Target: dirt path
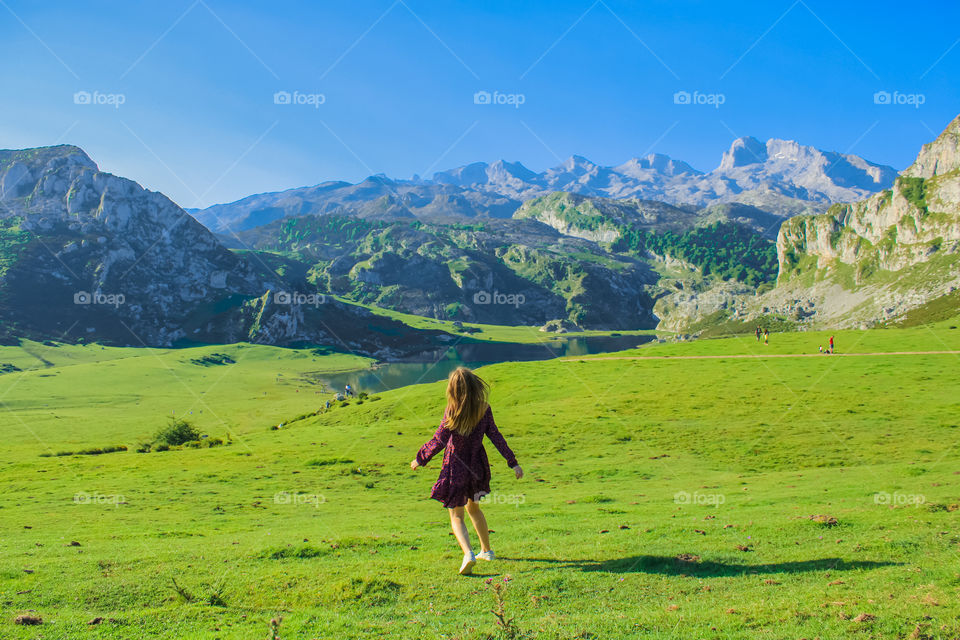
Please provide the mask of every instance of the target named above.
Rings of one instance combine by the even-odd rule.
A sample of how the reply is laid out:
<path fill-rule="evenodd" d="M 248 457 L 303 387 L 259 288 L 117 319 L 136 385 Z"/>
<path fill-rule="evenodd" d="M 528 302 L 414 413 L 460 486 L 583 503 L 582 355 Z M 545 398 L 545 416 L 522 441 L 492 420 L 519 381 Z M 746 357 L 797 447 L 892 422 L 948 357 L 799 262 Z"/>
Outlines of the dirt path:
<path fill-rule="evenodd" d="M 903 355 L 960 355 L 960 351 L 943 350 L 945 351 L 908 351 L 886 352 L 848 353 L 825 354 L 817 353 L 791 354 L 740 354 L 718 355 L 638 356 L 598 356 L 570 357 L 558 358 L 562 361 L 622 360 L 679 360 L 702 359 L 732 359 L 755 358 L 787 358 L 810 357 L 857 357 Z"/>

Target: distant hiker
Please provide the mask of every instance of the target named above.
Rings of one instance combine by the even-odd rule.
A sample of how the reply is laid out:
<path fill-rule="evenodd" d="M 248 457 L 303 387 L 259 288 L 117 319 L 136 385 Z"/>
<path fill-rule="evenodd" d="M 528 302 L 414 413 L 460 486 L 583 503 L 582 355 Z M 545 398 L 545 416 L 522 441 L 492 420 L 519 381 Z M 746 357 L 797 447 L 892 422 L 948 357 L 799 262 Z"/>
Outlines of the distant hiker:
<path fill-rule="evenodd" d="M 829 349 L 830 353 L 834 353 L 834 337 L 830 335 L 829 342 Z"/>
<path fill-rule="evenodd" d="M 328 411 L 331 406 L 331 402 L 328 400 L 327 399 L 325 406 L 325 407 Z"/>
<path fill-rule="evenodd" d="M 768 329 L 764 329 L 763 336 L 764 340 L 764 344 L 767 345 L 769 344 L 769 331 Z"/>
<path fill-rule="evenodd" d="M 446 391 L 447 405 L 440 425 L 432 439 L 423 445 L 410 465 L 413 470 L 425 465 L 441 450 L 445 450 L 439 477 L 432 489 L 431 498 L 439 501 L 448 509 L 453 532 L 464 554 L 459 574 L 469 576 L 478 559 L 491 561 L 496 558 L 490 544 L 487 523 L 478 503 L 483 496 L 490 493 L 490 467 L 482 439 L 487 436 L 519 479 L 523 477 L 523 471 L 496 425 L 487 399 L 489 392 L 489 386 L 468 368 L 460 367 L 450 374 Z M 481 542 L 480 555 L 474 555 L 464 520 L 465 509 Z"/>
<path fill-rule="evenodd" d="M 353 392 L 352 388 L 350 384 L 346 384 L 345 388 L 345 392 L 347 396 L 353 396 Z"/>
<path fill-rule="evenodd" d="M 756 336 L 756 340 L 759 342 L 761 340 L 761 336 L 762 330 L 761 332 L 761 327 L 758 325 L 756 328 L 755 334 Z"/>
<path fill-rule="evenodd" d="M 822 354 L 824 353 L 824 350 L 822 345 L 819 345 L 819 353 Z"/>

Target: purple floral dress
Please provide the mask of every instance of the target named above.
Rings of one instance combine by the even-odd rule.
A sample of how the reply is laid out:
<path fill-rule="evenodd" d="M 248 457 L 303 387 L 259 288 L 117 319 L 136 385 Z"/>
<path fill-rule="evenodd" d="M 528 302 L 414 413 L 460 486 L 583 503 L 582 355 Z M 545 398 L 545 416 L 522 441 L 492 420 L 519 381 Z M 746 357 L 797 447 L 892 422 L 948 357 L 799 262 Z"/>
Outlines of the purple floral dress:
<path fill-rule="evenodd" d="M 484 435 L 488 437 L 512 469 L 518 464 L 515 456 L 496 426 L 491 410 L 489 406 L 480 421 L 469 435 L 463 436 L 444 427 L 447 414 L 431 440 L 422 446 L 416 457 L 418 464 L 425 465 L 441 450 L 445 450 L 440 475 L 433 488 L 431 498 L 440 501 L 446 508 L 462 507 L 470 500 L 478 501 L 481 497 L 490 493 L 490 467 L 483 443 Z"/>

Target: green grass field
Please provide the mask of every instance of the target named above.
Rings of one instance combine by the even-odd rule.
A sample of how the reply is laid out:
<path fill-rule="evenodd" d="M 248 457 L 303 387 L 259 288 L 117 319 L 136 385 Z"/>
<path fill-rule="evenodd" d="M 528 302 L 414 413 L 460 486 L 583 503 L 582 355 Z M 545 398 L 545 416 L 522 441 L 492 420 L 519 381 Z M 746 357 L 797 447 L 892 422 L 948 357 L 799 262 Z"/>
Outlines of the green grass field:
<path fill-rule="evenodd" d="M 269 619 L 281 614 L 280 638 L 926 638 L 960 638 L 960 451 L 960 356 L 953 354 L 616 360 L 599 357 L 493 365 L 479 371 L 493 385 L 492 406 L 499 425 L 528 474 L 517 482 L 491 446 L 494 493 L 486 511 L 499 561 L 478 565 L 476 578 L 455 575 L 461 559 L 443 508 L 427 499 L 439 462 L 413 473 L 407 463 L 440 421 L 444 383 L 405 387 L 270 431 L 270 424 L 316 409 L 315 372 L 367 365 L 362 359 L 245 345 L 149 351 L 31 345 L 0 348 L 0 362 L 34 370 L 0 375 L 7 439 L 0 453 L 0 589 L 2 638 L 267 638 Z M 172 411 L 192 417 L 210 435 L 232 434 L 232 444 L 213 448 L 41 458 L 41 453 L 79 447 L 135 443 L 153 433 Z M 838 351 L 867 353 L 960 350 L 957 320 L 907 329 L 835 332 Z M 749 336 L 645 347 L 618 355 L 663 356 L 814 353 L 830 334 L 775 334 L 766 348 Z M 512 622 L 507 630 L 495 626 L 493 585 L 508 576 L 502 605 Z M 237 364 L 204 366 L 191 362 L 214 353 L 231 355 Z M 43 626 L 13 625 L 15 615 L 42 615 Z"/>
<path fill-rule="evenodd" d="M 462 326 L 473 331 L 463 334 L 467 339 L 477 341 L 523 343 L 540 343 L 563 340 L 567 338 L 594 337 L 617 335 L 655 335 L 659 333 L 670 333 L 653 330 L 621 330 L 615 331 L 585 330 L 572 333 L 560 334 L 540 331 L 537 326 L 511 326 L 464 322 Z M 424 317 L 375 306 L 362 304 L 337 296 L 331 296 L 341 302 L 365 308 L 374 313 L 397 320 L 415 329 L 444 331 L 453 334 L 458 333 L 453 321 Z"/>

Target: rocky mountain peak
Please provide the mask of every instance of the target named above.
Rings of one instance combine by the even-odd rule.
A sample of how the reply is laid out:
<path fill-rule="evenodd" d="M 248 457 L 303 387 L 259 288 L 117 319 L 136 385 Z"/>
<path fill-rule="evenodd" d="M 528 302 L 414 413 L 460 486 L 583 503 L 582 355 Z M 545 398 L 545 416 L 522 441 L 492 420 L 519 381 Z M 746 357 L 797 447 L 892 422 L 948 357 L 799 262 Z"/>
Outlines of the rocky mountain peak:
<path fill-rule="evenodd" d="M 904 171 L 903 175 L 911 177 L 930 178 L 936 175 L 942 175 L 960 168 L 960 115 L 958 115 L 934 141 L 923 145 L 914 163 Z"/>
<path fill-rule="evenodd" d="M 440 184 L 450 184 L 458 186 L 463 186 L 486 183 L 488 164 L 484 162 L 476 162 L 445 171 L 436 172 L 433 177 L 433 182 Z"/>
<path fill-rule="evenodd" d="M 635 178 L 642 178 L 654 173 L 670 177 L 687 175 L 694 176 L 703 174 L 685 162 L 675 159 L 663 154 L 651 153 L 641 158 L 633 158 L 624 163 L 613 168 L 614 171 Z"/>
<path fill-rule="evenodd" d="M 98 167 L 81 148 L 71 145 L 54 146 L 16 150 L 0 150 L 0 171 L 3 175 L 0 179 L 0 200 L 23 197 L 33 193 L 39 188 L 42 193 L 55 193 L 64 182 L 68 184 L 83 172 L 98 173 Z"/>
<path fill-rule="evenodd" d="M 487 169 L 487 174 L 491 182 L 506 179 L 512 179 L 524 181 L 533 181 L 538 178 L 538 174 L 530 170 L 519 162 L 510 162 L 500 159 L 490 165 Z"/>
<path fill-rule="evenodd" d="M 731 145 L 730 149 L 723 154 L 718 171 L 727 171 L 741 166 L 762 163 L 768 159 L 767 146 L 752 136 L 737 138 Z"/>

